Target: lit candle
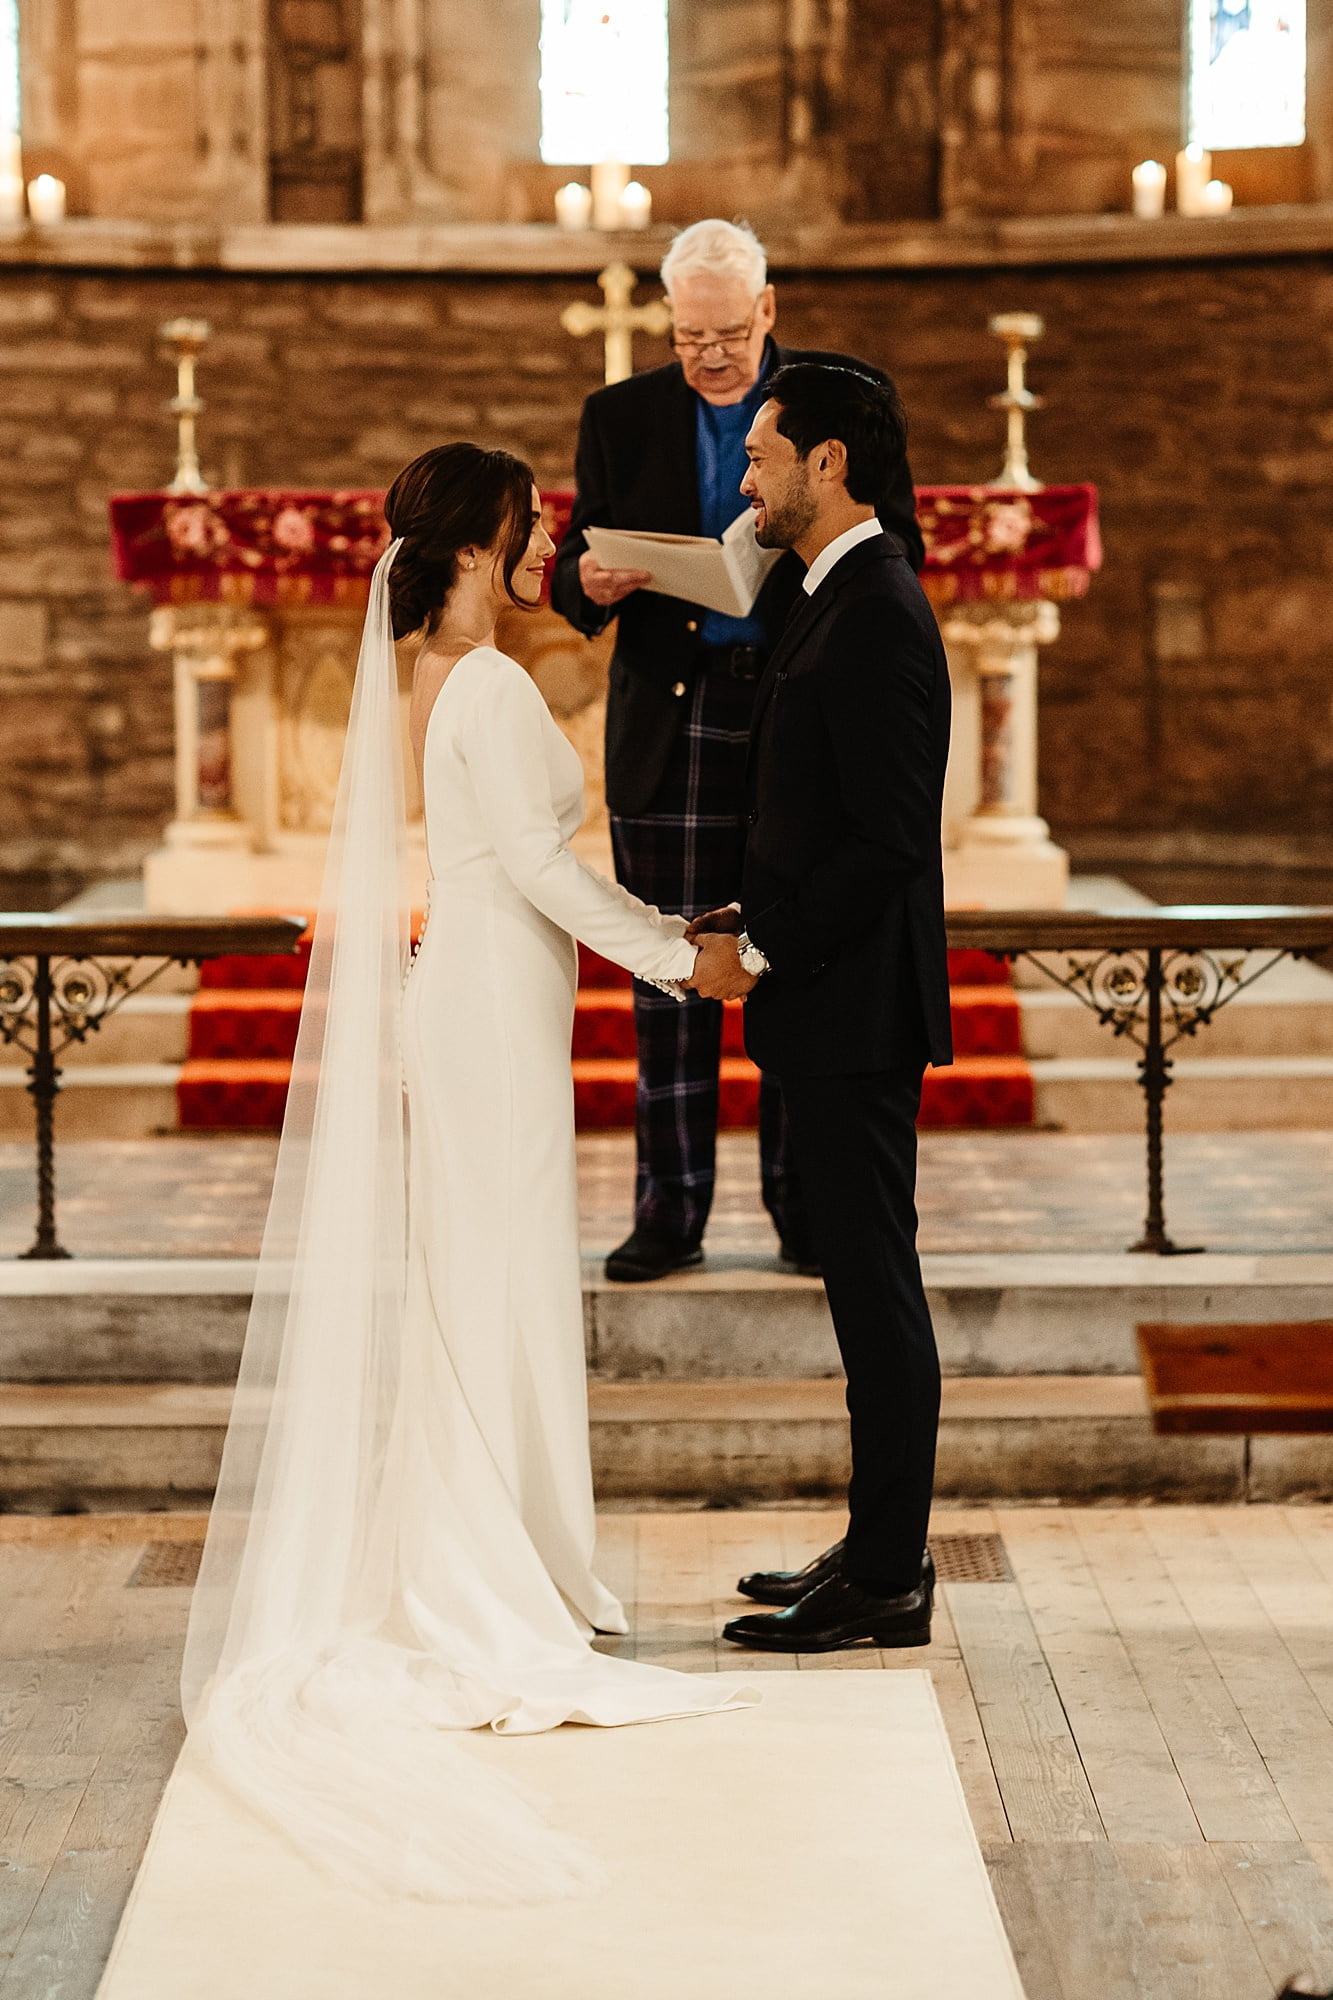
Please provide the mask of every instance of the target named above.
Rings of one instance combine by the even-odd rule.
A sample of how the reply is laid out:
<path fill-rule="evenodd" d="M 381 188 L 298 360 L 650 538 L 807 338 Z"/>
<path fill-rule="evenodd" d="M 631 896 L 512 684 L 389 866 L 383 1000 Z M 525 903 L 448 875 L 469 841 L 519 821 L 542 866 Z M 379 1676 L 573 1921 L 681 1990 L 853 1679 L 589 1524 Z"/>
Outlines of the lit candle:
<path fill-rule="evenodd" d="M 1176 206 L 1182 215 L 1197 215 L 1203 212 L 1202 205 L 1203 189 L 1211 177 L 1212 167 L 1211 154 L 1195 143 L 1176 153 Z"/>
<path fill-rule="evenodd" d="M 1218 216 L 1229 214 L 1232 208 L 1234 196 L 1231 185 L 1217 179 L 1210 179 L 1201 190 L 1199 214 Z"/>
<path fill-rule="evenodd" d="M 25 189 L 21 174 L 0 171 L 0 226 L 20 224 L 23 220 L 25 211 Z"/>
<path fill-rule="evenodd" d="M 61 180 L 48 174 L 40 174 L 28 184 L 28 205 L 31 218 L 35 224 L 46 226 L 62 223 L 66 214 L 66 187 Z"/>
<path fill-rule="evenodd" d="M 618 160 L 609 159 L 594 163 L 591 169 L 593 223 L 597 229 L 613 231 L 622 227 L 621 203 L 630 178 L 629 166 Z"/>
<path fill-rule="evenodd" d="M 593 195 L 590 188 L 580 182 L 570 182 L 557 190 L 555 197 L 555 211 L 558 224 L 563 228 L 571 230 L 582 230 L 588 227 L 591 219 L 593 206 Z"/>
<path fill-rule="evenodd" d="M 1154 160 L 1147 160 L 1136 166 L 1132 171 L 1133 215 L 1147 219 L 1158 219 L 1164 214 L 1167 176 L 1165 165 Z"/>
<path fill-rule="evenodd" d="M 630 181 L 621 196 L 620 209 L 622 225 L 629 229 L 645 229 L 651 221 L 652 197 L 648 188 L 637 181 Z"/>

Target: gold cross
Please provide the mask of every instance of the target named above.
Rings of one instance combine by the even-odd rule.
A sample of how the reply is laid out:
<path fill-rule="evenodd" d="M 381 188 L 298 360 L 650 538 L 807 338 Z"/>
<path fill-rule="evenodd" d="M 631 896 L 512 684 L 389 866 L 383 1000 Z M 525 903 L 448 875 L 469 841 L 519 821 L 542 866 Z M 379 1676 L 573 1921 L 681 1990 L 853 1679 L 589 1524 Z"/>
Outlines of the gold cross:
<path fill-rule="evenodd" d="M 605 337 L 605 382 L 610 384 L 627 379 L 633 372 L 632 341 L 636 330 L 660 336 L 668 331 L 672 320 L 667 303 L 662 299 L 637 308 L 631 303 L 637 280 L 635 272 L 622 262 L 612 263 L 597 278 L 606 303 L 597 308 L 581 300 L 570 304 L 561 313 L 561 326 L 574 337 L 582 337 L 599 330 Z"/>

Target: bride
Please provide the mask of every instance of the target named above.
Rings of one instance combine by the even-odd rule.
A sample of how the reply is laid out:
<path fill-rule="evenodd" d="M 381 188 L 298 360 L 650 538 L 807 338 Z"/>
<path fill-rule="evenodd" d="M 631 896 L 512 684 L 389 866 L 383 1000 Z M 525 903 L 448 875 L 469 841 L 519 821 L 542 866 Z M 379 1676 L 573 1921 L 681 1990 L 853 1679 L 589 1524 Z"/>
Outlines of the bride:
<path fill-rule="evenodd" d="M 583 813 L 581 765 L 526 672 L 493 644 L 501 609 L 538 604 L 550 543 L 530 469 L 511 455 L 459 442 L 424 453 L 397 477 L 385 506 L 393 541 L 372 582 L 283 1136 L 238 1388 L 188 1636 L 182 1692 L 192 1741 L 215 1771 L 325 1868 L 370 1893 L 505 1901 L 564 1894 L 598 1881 L 601 1867 L 466 1736 L 481 1727 L 516 1736 L 572 1722 L 614 1726 L 725 1709 L 751 1698 L 730 1683 L 603 1656 L 591 1638 L 627 1629 L 621 1607 L 596 1576 L 584 1365 L 570 1043 L 579 941 L 679 996 L 697 969 L 682 917 L 663 915 L 583 866 L 567 845 Z M 425 930 L 407 975 L 405 820 L 394 638 L 419 633 L 408 727 L 424 800 L 430 880 Z"/>

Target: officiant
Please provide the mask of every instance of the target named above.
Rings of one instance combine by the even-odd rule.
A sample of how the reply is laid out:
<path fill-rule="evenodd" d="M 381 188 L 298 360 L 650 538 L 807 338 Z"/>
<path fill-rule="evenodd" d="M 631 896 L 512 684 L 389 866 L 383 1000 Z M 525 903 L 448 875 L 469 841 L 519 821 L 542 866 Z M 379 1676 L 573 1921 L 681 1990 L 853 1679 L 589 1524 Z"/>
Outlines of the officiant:
<path fill-rule="evenodd" d="M 762 246 L 749 228 L 711 218 L 677 235 L 660 269 L 673 317 L 673 363 L 597 391 L 585 403 L 576 449 L 576 503 L 555 567 L 551 601 L 576 630 L 592 637 L 620 618 L 610 672 L 606 736 L 606 787 L 617 876 L 631 892 L 667 910 L 699 915 L 734 895 L 743 849 L 744 778 L 755 687 L 801 585 L 802 565 L 790 552 L 771 570 L 748 616 L 736 618 L 648 590 L 646 572 L 603 568 L 584 539 L 590 525 L 719 537 L 746 507 L 738 489 L 748 467 L 743 443 L 772 376 L 783 364 L 812 359 L 880 373 L 842 355 L 781 348 L 773 337 L 777 305 Z M 607 1276 L 623 1281 L 646 1280 L 698 1262 L 714 1189 L 722 1020 L 721 1004 L 692 996 L 685 1004 L 636 982 L 634 1004 L 638 1056 L 636 1193 L 633 1232 L 607 1259 Z M 759 1110 L 762 1194 L 786 1261 L 801 1270 L 817 1269 L 789 1153 L 778 1085 L 762 1078 Z M 923 554 L 908 464 L 902 458 L 888 469 L 877 516 L 918 568 Z"/>

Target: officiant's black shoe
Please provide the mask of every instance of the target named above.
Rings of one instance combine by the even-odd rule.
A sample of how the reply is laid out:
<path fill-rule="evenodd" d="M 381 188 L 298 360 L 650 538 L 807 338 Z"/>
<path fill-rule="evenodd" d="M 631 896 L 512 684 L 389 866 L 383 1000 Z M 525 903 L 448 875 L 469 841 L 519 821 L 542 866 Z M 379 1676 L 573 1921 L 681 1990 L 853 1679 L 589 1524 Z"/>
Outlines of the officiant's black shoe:
<path fill-rule="evenodd" d="M 799 1570 L 751 1573 L 739 1579 L 736 1587 L 739 1593 L 763 1604 L 782 1606 L 793 1604 L 831 1577 L 840 1574 L 845 1542 L 840 1540 Z M 932 1604 L 936 1578 L 933 1559 L 927 1549 L 922 1562 L 922 1582 L 929 1594 Z"/>
<path fill-rule="evenodd" d="M 779 1246 L 779 1256 L 781 1261 L 792 1268 L 799 1275 L 818 1278 L 823 1276 L 822 1263 L 813 1248 L 794 1239 L 782 1239 Z"/>
<path fill-rule="evenodd" d="M 606 1278 L 620 1282 L 641 1282 L 660 1278 L 672 1272 L 701 1264 L 704 1254 L 701 1246 L 682 1244 L 637 1227 L 626 1240 L 608 1255 L 605 1265 Z"/>
<path fill-rule="evenodd" d="M 787 1609 L 765 1614 L 747 1614 L 726 1624 L 722 1638 L 747 1649 L 786 1653 L 829 1652 L 865 1643 L 888 1649 L 924 1646 L 930 1643 L 932 1606 L 930 1592 L 924 1582 L 911 1591 L 893 1596 L 878 1596 L 839 1574 L 824 1581 Z"/>

